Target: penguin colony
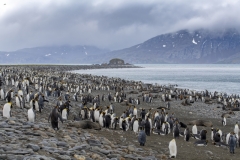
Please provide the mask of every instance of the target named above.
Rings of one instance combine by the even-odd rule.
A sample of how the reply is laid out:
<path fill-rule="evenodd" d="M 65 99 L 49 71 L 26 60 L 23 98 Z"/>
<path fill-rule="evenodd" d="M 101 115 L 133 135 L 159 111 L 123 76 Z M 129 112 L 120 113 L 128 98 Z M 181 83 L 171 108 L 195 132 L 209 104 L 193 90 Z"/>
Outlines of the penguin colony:
<path fill-rule="evenodd" d="M 194 146 L 206 146 L 210 143 L 207 139 L 208 133 L 206 129 L 199 130 L 196 124 L 189 128 L 185 123 L 180 121 L 174 113 L 168 113 L 171 109 L 170 102 L 174 100 L 183 100 L 183 105 L 188 105 L 198 101 L 204 102 L 210 99 L 216 99 L 222 106 L 223 110 L 239 111 L 239 96 L 235 95 L 228 95 L 216 92 L 212 93 L 207 91 L 196 92 L 185 89 L 178 89 L 173 86 L 146 85 L 141 82 L 128 81 L 118 78 L 109 78 L 102 76 L 98 76 L 74 74 L 69 72 L 64 72 L 64 67 L 58 69 L 45 66 L 17 67 L 8 66 L 4 67 L 0 67 L 0 99 L 6 102 L 2 108 L 2 116 L 8 118 L 12 117 L 12 110 L 17 107 L 20 108 L 28 108 L 27 115 L 27 120 L 34 123 L 37 117 L 36 115 L 41 113 L 45 109 L 48 97 L 54 97 L 56 105 L 50 106 L 52 111 L 49 115 L 48 119 L 53 129 L 59 130 L 58 120 L 62 122 L 69 120 L 81 121 L 82 120 L 89 120 L 99 124 L 102 128 L 106 128 L 114 130 L 121 130 L 125 132 L 133 132 L 137 135 L 140 146 L 145 146 L 147 143 L 147 136 L 154 134 L 161 136 L 172 136 L 173 138 L 169 143 L 169 152 L 171 158 L 177 158 L 177 141 L 181 136 L 186 141 L 193 141 L 189 138 L 195 139 Z M 224 133 L 218 128 L 212 128 L 210 137 L 212 142 L 211 145 L 219 146 L 228 148 L 230 153 L 234 154 L 236 147 L 240 146 L 239 129 L 237 121 L 232 131 Z M 148 91 L 158 89 L 163 93 L 159 98 L 167 105 L 151 109 L 137 108 L 140 103 L 152 104 L 155 97 Z M 115 103 L 126 104 L 127 108 L 122 114 L 116 115 Z M 142 96 L 133 98 L 131 96 L 135 92 L 130 90 L 135 90 L 142 91 Z M 100 91 L 107 91 L 108 94 L 93 96 L 91 92 Z M 227 126 L 227 120 L 225 115 L 221 116 L 222 127 Z M 78 113 L 73 113 L 69 111 L 74 107 L 78 107 L 80 109 Z M 100 102 L 108 102 L 110 106 L 102 106 Z M 72 106 L 71 101 L 77 102 L 78 106 Z M 74 118 L 69 118 L 72 113 Z M 127 93 L 125 91 L 132 91 Z"/>

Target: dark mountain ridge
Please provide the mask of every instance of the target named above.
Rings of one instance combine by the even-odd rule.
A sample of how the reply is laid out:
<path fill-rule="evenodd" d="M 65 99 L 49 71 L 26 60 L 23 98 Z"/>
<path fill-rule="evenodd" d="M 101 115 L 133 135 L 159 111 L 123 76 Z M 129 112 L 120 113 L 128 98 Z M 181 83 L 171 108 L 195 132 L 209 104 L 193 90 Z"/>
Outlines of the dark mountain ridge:
<path fill-rule="evenodd" d="M 144 42 L 125 49 L 110 51 L 106 49 L 102 49 L 92 46 L 81 45 L 75 46 L 49 46 L 30 48 L 23 49 L 11 52 L 0 52 L 0 63 L 3 64 L 33 64 L 37 63 L 44 64 L 95 64 L 108 63 L 110 59 L 117 58 L 123 59 L 126 63 L 137 64 L 142 64 L 175 63 L 181 63 L 185 64 L 194 63 L 236 63 L 240 64 L 240 33 L 235 29 L 227 29 L 223 31 L 211 31 L 203 29 L 193 31 L 183 30 L 176 32 L 164 34 L 154 37 Z"/>

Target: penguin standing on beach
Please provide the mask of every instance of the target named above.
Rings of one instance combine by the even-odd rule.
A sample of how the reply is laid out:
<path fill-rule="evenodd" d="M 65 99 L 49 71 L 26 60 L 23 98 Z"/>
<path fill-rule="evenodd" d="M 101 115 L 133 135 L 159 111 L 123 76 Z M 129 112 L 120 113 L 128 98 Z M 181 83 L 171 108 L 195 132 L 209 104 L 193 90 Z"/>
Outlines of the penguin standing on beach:
<path fill-rule="evenodd" d="M 175 139 L 173 139 L 169 142 L 169 146 L 170 158 L 176 158 L 177 152 L 177 148 Z"/>
<path fill-rule="evenodd" d="M 3 107 L 3 117 L 10 118 L 11 117 L 11 113 L 12 103 L 10 102 L 8 103 L 6 103 Z"/>
<path fill-rule="evenodd" d="M 112 128 L 116 130 L 117 125 L 118 121 L 118 117 L 114 117 L 112 125 Z"/>
<path fill-rule="evenodd" d="M 192 134 L 198 134 L 197 130 L 197 126 L 195 125 L 193 125 L 192 130 Z"/>
<path fill-rule="evenodd" d="M 140 144 L 140 146 L 144 146 L 146 142 L 146 136 L 145 132 L 144 132 L 142 127 L 139 127 L 140 130 L 138 136 L 138 141 Z"/>
<path fill-rule="evenodd" d="M 207 130 L 203 129 L 205 130 L 201 130 L 200 133 L 200 139 L 202 140 L 206 140 L 207 139 L 206 134 L 207 134 Z"/>
<path fill-rule="evenodd" d="M 188 142 L 190 138 L 190 135 L 189 128 L 186 128 L 184 132 L 184 140 Z"/>
<path fill-rule="evenodd" d="M 111 124 L 111 115 L 110 114 L 106 114 L 105 117 L 105 126 L 106 128 L 110 128 Z"/>
<path fill-rule="evenodd" d="M 138 119 L 135 119 L 133 123 L 133 130 L 136 134 L 138 132 L 139 128 L 139 123 Z"/>
<path fill-rule="evenodd" d="M 234 133 L 237 134 L 239 133 L 239 127 L 237 121 L 234 128 Z"/>
<path fill-rule="evenodd" d="M 122 122 L 122 127 L 123 131 L 126 131 L 127 127 L 127 124 L 125 118 Z"/>
<path fill-rule="evenodd" d="M 5 98 L 5 93 L 3 88 L 1 88 L 0 91 L 0 96 L 2 100 Z"/>
<path fill-rule="evenodd" d="M 222 125 L 225 126 L 226 126 L 226 119 L 223 115 L 222 121 Z"/>
<path fill-rule="evenodd" d="M 61 116 L 58 112 L 58 106 L 54 107 L 54 108 L 50 114 L 48 119 L 48 123 L 50 118 L 51 120 L 51 124 L 53 129 L 55 130 L 55 129 L 59 130 L 58 123 L 58 119 L 60 119 L 63 124 L 63 120 Z"/>
<path fill-rule="evenodd" d="M 30 108 L 29 110 L 28 108 L 28 120 L 29 122 L 33 122 L 34 124 L 36 117 L 35 113 L 33 109 L 34 108 Z"/>
<path fill-rule="evenodd" d="M 63 120 L 67 120 L 68 116 L 67 112 L 67 108 L 64 108 L 61 113 L 62 113 L 62 118 Z"/>
<path fill-rule="evenodd" d="M 149 119 L 148 117 L 145 122 L 145 132 L 147 136 L 150 136 L 151 126 Z"/>

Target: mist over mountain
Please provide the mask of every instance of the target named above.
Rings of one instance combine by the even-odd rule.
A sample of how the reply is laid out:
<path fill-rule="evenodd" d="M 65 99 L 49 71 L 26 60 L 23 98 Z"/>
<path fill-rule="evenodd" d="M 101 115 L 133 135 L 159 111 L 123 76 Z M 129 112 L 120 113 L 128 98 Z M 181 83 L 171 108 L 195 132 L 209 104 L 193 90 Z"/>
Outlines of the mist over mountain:
<path fill-rule="evenodd" d="M 107 59 L 110 59 L 114 57 L 122 58 L 131 63 L 137 64 L 138 63 L 240 63 L 240 60 L 235 58 L 240 56 L 240 35 L 238 31 L 234 29 L 228 29 L 224 31 L 210 31 L 201 29 L 191 32 L 186 30 L 182 30 L 177 32 L 159 35 L 144 42 L 128 48 L 111 52 L 107 55 Z"/>
<path fill-rule="evenodd" d="M 50 46 L 30 48 L 23 49 L 11 52 L 0 52 L 1 60 L 0 58 L 0 63 L 4 64 L 8 63 L 12 64 L 15 63 L 19 64 L 26 63 L 31 64 L 36 63 L 47 64 L 45 63 L 70 64 L 95 64 L 108 63 L 111 58 L 122 58 L 126 63 L 139 64 L 164 63 L 181 63 L 185 64 L 192 63 L 240 63 L 240 33 L 235 29 L 227 29 L 223 31 L 211 31 L 203 29 L 193 31 L 183 30 L 154 37 L 144 42 L 125 49 L 111 51 L 106 49 L 102 49 L 92 46 L 81 45 L 75 46 Z"/>
<path fill-rule="evenodd" d="M 74 46 L 70 46 L 64 45 L 66 46 L 52 46 L 40 47 L 21 49 L 16 51 L 10 52 L 0 52 L 1 60 L 0 58 L 0 63 L 5 64 L 27 64 L 36 64 L 34 63 L 43 64 L 52 64 L 50 63 L 59 64 L 88 64 L 94 62 L 95 62 L 99 55 L 110 51 L 106 49 L 102 49 L 92 46 L 83 45 Z"/>

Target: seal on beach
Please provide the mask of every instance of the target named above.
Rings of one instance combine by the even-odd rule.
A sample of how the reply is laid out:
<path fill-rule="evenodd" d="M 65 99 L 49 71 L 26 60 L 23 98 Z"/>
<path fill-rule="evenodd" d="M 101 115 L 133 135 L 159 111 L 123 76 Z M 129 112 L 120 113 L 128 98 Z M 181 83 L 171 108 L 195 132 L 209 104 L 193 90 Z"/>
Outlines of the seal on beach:
<path fill-rule="evenodd" d="M 101 130 L 101 128 L 100 124 L 95 122 L 91 122 L 90 120 L 85 120 L 81 121 L 77 121 L 71 122 L 67 124 L 69 127 L 73 127 L 85 129 L 88 129 Z"/>
<path fill-rule="evenodd" d="M 10 118 L 11 117 L 11 113 L 12 103 L 10 102 L 8 103 L 6 103 L 3 107 L 3 117 Z"/>
<path fill-rule="evenodd" d="M 176 158 L 177 152 L 177 148 L 175 139 L 173 139 L 169 142 L 169 146 L 170 158 Z"/>
<path fill-rule="evenodd" d="M 187 124 L 191 125 L 202 126 L 208 127 L 212 127 L 213 125 L 211 121 L 203 120 L 194 120 L 192 121 L 191 121 Z"/>

